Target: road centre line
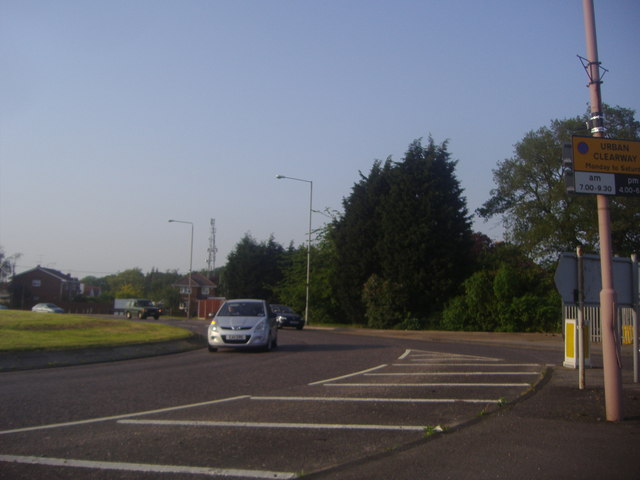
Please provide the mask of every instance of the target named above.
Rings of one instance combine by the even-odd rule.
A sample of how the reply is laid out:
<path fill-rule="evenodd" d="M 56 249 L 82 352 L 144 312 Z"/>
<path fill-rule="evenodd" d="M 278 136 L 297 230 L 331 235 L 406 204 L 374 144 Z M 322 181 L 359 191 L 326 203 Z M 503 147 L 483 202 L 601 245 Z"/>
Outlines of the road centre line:
<path fill-rule="evenodd" d="M 449 383 L 441 382 L 439 383 L 328 383 L 323 385 L 326 387 L 345 387 L 349 388 L 372 387 L 494 387 L 498 388 L 505 387 L 527 388 L 532 386 L 528 383 Z"/>
<path fill-rule="evenodd" d="M 208 467 L 196 467 L 173 465 L 166 465 L 97 461 L 44 457 L 9 455 L 0 455 L 0 461 L 36 465 L 42 465 L 58 467 L 69 467 L 105 470 L 149 473 L 190 474 L 214 476 L 265 479 L 293 479 L 298 477 L 295 473 L 287 472 L 279 472 L 255 470 L 227 469 Z"/>
<path fill-rule="evenodd" d="M 208 427 L 239 428 L 271 428 L 294 429 L 319 429 L 342 430 L 374 430 L 397 431 L 424 431 L 427 426 L 415 425 L 382 425 L 360 424 L 326 424 L 304 423 L 282 423 L 260 422 L 234 422 L 216 421 L 148 420 L 129 420 L 125 419 L 119 421 L 120 424 L 143 425 L 168 426 Z"/>
<path fill-rule="evenodd" d="M 309 383 L 308 386 L 312 386 L 326 383 L 348 378 L 366 373 L 381 369 L 387 367 L 387 364 L 382 364 L 382 365 L 357 372 L 329 379 L 317 381 L 312 383 Z"/>
<path fill-rule="evenodd" d="M 425 398 L 399 398 L 353 397 L 291 397 L 266 396 L 262 397 L 251 397 L 251 400 L 268 401 L 294 401 L 335 402 L 368 402 L 373 403 L 377 402 L 396 403 L 454 403 L 458 402 L 465 403 L 479 403 L 483 404 L 490 403 L 500 404 L 502 401 L 498 399 L 447 399 Z"/>
<path fill-rule="evenodd" d="M 146 411 L 127 414 L 104 417 L 68 422 L 45 425 L 29 427 L 0 431 L 0 435 L 4 434 L 21 433 L 33 431 L 73 426 L 117 420 L 135 417 L 168 412 L 228 402 L 250 398 L 249 394 L 233 397 L 197 403 Z"/>

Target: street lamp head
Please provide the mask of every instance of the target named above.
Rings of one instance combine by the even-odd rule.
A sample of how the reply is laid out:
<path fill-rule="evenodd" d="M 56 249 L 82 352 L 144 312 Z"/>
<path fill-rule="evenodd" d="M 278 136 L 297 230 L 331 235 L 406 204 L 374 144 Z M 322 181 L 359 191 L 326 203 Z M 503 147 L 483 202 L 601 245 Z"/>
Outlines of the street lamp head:
<path fill-rule="evenodd" d="M 276 179 L 281 179 L 286 178 L 285 176 L 281 175 L 276 175 Z"/>

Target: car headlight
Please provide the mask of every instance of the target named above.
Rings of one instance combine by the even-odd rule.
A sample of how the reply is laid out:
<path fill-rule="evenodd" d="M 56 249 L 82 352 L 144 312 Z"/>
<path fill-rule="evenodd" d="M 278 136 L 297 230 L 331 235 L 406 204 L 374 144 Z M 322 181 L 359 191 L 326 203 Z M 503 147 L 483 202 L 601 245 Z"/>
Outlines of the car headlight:
<path fill-rule="evenodd" d="M 213 320 L 210 325 L 210 327 L 209 327 L 211 331 L 217 331 L 218 329 L 216 320 Z"/>
<path fill-rule="evenodd" d="M 257 333 L 264 333 L 267 329 L 267 325 L 265 320 L 264 319 L 260 321 L 259 321 L 254 328 L 254 332 Z"/>

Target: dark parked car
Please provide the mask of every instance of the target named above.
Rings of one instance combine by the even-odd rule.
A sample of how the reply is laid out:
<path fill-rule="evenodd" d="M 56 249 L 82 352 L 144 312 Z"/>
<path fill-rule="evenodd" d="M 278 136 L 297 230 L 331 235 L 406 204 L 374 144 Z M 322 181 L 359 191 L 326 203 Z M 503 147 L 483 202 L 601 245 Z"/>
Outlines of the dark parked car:
<path fill-rule="evenodd" d="M 299 330 L 303 328 L 305 323 L 303 318 L 292 309 L 285 305 L 273 305 L 272 303 L 271 307 L 272 311 L 276 314 L 276 320 L 279 328 L 285 327 L 294 327 Z"/>

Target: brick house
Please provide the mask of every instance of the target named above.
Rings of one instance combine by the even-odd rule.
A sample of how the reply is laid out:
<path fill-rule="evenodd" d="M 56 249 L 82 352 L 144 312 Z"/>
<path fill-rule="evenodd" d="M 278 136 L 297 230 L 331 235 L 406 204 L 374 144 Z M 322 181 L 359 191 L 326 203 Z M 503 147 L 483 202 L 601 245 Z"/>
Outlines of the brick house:
<path fill-rule="evenodd" d="M 12 305 L 17 308 L 29 309 L 37 303 L 46 302 L 58 304 L 72 301 L 76 296 L 80 294 L 80 283 L 78 279 L 54 269 L 39 266 L 14 276 L 10 284 L 10 288 L 12 296 Z"/>
<path fill-rule="evenodd" d="M 192 276 L 186 275 L 173 285 L 179 289 L 181 297 L 181 309 L 186 310 L 186 309 L 190 299 L 191 314 L 197 311 L 198 301 L 215 297 L 215 292 L 217 285 L 211 280 L 204 275 L 195 272 L 190 275 Z"/>

